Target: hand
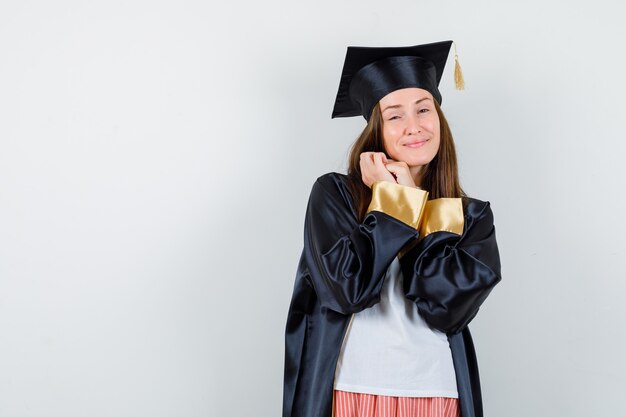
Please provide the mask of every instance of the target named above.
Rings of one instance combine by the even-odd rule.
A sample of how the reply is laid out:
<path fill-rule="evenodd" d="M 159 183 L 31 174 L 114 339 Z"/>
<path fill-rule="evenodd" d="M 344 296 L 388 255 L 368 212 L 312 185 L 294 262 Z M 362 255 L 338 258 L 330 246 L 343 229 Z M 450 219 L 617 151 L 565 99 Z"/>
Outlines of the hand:
<path fill-rule="evenodd" d="M 373 183 L 377 181 L 386 181 L 396 183 L 396 180 L 389 170 L 387 169 L 385 165 L 388 161 L 386 155 L 382 152 L 364 152 L 360 154 L 360 166 L 362 177 L 364 184 L 371 188 Z"/>
<path fill-rule="evenodd" d="M 409 167 L 407 163 L 403 161 L 396 161 L 388 158 L 388 161 L 385 165 L 386 169 L 394 176 L 397 183 L 402 185 L 409 186 L 415 188 L 416 186 L 415 182 L 411 174 Z"/>

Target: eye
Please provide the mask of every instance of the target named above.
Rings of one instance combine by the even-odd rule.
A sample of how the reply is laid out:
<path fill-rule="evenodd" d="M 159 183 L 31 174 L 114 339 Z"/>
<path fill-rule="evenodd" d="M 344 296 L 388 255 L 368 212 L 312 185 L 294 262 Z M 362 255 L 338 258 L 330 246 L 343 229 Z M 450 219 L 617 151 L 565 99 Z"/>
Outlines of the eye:
<path fill-rule="evenodd" d="M 422 108 L 424 109 L 420 109 L 419 112 L 422 113 L 422 112 L 426 112 L 431 111 L 427 108 Z"/>

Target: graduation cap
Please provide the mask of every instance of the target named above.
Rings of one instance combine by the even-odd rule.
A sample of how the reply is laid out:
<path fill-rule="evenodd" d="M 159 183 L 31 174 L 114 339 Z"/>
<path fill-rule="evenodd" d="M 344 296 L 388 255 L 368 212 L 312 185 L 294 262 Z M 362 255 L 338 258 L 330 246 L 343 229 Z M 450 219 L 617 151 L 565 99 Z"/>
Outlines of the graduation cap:
<path fill-rule="evenodd" d="M 451 45 L 454 41 L 449 40 L 427 44 L 404 47 L 364 47 L 348 46 L 335 104 L 331 118 L 362 115 L 368 122 L 375 104 L 387 94 L 398 89 L 412 87 L 422 88 L 430 92 L 441 106 L 442 99 L 438 87 L 447 59 Z M 464 84 L 457 56 L 455 51 L 455 84 L 457 89 L 463 89 Z"/>

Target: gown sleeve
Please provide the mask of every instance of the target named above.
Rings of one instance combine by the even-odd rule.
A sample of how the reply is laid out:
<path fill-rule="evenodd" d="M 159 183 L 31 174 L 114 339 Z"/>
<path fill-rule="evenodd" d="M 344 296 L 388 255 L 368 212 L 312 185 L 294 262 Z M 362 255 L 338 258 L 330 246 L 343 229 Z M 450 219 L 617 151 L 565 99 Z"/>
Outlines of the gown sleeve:
<path fill-rule="evenodd" d="M 430 326 L 448 334 L 460 333 L 476 315 L 480 307 L 495 285 L 501 281 L 501 268 L 492 211 L 489 202 L 471 199 L 466 206 L 466 214 L 462 212 L 461 199 L 448 199 L 458 201 L 459 212 L 455 216 L 462 219 L 461 230 L 445 227 L 445 220 L 438 219 L 434 229 L 422 234 L 418 243 L 400 258 L 401 264 L 405 296 L 416 304 L 421 315 Z M 423 232 L 425 227 L 419 227 Z"/>
<path fill-rule="evenodd" d="M 303 253 L 309 270 L 308 274 L 321 306 L 346 315 L 368 308 L 379 302 L 385 274 L 387 269 L 400 250 L 407 242 L 417 239 L 419 220 L 429 193 L 422 190 L 389 182 L 377 182 L 372 185 L 372 201 L 362 222 L 358 223 L 354 211 L 348 202 L 345 191 L 337 184 L 319 177 L 314 184 L 308 201 L 305 220 Z"/>

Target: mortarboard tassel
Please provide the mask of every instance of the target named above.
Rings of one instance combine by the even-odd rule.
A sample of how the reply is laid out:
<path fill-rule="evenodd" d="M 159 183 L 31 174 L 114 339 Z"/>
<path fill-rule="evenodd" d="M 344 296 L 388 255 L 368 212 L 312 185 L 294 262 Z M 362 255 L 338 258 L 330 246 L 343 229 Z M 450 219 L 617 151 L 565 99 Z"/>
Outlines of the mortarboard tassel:
<path fill-rule="evenodd" d="M 454 72 L 455 88 L 458 90 L 464 90 L 464 86 L 465 86 L 463 75 L 458 60 L 458 56 L 456 52 L 456 43 L 454 43 L 455 53 L 455 68 Z"/>

